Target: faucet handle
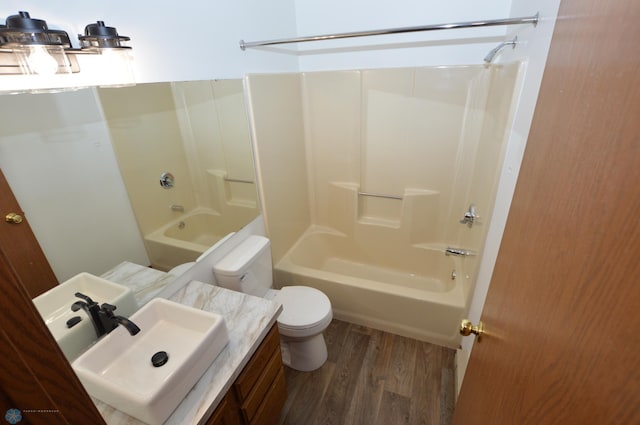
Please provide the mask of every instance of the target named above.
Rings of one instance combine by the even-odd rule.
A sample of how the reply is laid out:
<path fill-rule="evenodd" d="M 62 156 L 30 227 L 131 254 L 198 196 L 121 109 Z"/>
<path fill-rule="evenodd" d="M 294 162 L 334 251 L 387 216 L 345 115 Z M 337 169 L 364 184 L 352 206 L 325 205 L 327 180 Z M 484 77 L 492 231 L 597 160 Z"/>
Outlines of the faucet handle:
<path fill-rule="evenodd" d="M 106 313 L 108 317 L 112 317 L 114 315 L 113 311 L 117 309 L 117 306 L 106 303 L 104 303 L 101 305 L 101 309 Z"/>
<path fill-rule="evenodd" d="M 470 204 L 469 208 L 464 214 L 462 220 L 458 221 L 462 224 L 466 224 L 470 228 L 475 224 L 481 224 L 480 221 L 480 217 L 477 213 L 476 207 L 474 204 Z"/>
<path fill-rule="evenodd" d="M 85 305 L 86 307 L 86 303 L 82 301 L 77 301 L 72 304 L 71 309 L 74 312 L 78 311 L 84 307 Z"/>
<path fill-rule="evenodd" d="M 79 298 L 85 301 L 90 305 L 95 303 L 90 297 L 80 292 L 76 292 L 74 295 Z"/>

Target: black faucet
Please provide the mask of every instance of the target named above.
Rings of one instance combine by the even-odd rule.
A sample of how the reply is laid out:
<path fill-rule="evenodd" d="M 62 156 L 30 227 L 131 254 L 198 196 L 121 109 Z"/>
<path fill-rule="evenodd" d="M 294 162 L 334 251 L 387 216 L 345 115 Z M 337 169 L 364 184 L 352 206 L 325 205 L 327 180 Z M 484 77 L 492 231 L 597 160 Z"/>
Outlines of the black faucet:
<path fill-rule="evenodd" d="M 114 315 L 113 311 L 117 309 L 117 307 L 111 304 L 103 303 L 101 307 L 101 311 L 103 319 L 106 323 L 105 327 L 108 333 L 112 330 L 116 328 L 118 324 L 124 326 L 131 335 L 135 335 L 140 332 L 140 328 L 134 323 L 128 319 L 122 316 Z"/>
<path fill-rule="evenodd" d="M 98 338 L 99 338 L 115 329 L 119 324 L 125 327 L 132 336 L 137 334 L 141 329 L 128 319 L 122 316 L 114 315 L 114 311 L 118 307 L 104 302 L 101 307 L 89 297 L 79 292 L 75 292 L 75 296 L 85 301 L 78 301 L 72 304 L 71 309 L 73 312 L 83 309 L 90 317 Z"/>
<path fill-rule="evenodd" d="M 107 333 L 100 317 L 100 308 L 97 302 L 93 301 L 90 297 L 83 294 L 77 291 L 74 295 L 79 298 L 83 299 L 85 301 L 77 301 L 71 305 L 71 310 L 75 312 L 82 309 L 88 314 L 90 318 L 98 338 Z"/>

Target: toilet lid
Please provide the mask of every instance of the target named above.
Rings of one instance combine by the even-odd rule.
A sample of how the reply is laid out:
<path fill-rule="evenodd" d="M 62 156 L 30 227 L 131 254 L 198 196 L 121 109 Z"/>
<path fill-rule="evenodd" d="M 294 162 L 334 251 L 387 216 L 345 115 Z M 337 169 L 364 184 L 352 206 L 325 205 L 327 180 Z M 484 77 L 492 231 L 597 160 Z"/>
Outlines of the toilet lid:
<path fill-rule="evenodd" d="M 279 325 L 291 329 L 305 329 L 313 327 L 325 320 L 327 316 L 331 313 L 331 303 L 327 296 L 319 290 L 313 288 L 301 286 L 288 286 L 281 289 L 275 297 L 275 301 L 280 302 L 283 306 L 283 310 L 277 320 Z"/>

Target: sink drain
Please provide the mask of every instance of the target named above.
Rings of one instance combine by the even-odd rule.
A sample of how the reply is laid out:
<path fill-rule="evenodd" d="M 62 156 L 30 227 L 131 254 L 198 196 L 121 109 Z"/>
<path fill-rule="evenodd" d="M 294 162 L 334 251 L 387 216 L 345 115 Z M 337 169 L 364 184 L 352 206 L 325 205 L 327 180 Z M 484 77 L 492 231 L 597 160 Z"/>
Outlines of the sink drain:
<path fill-rule="evenodd" d="M 160 351 L 156 353 L 151 357 L 151 363 L 152 363 L 154 367 L 160 367 L 167 363 L 169 357 L 166 351 Z"/>

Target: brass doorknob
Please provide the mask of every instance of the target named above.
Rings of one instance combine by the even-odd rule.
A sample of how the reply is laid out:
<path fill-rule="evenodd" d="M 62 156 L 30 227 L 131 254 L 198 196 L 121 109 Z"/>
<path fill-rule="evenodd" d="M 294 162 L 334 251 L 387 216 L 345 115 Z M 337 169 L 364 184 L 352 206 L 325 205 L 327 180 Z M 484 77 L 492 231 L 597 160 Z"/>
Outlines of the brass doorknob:
<path fill-rule="evenodd" d="M 6 222 L 7 222 L 15 224 L 20 224 L 23 220 L 22 216 L 18 215 L 20 214 L 12 213 L 10 213 L 5 216 Z"/>
<path fill-rule="evenodd" d="M 468 336 L 471 334 L 477 335 L 479 340 L 484 332 L 484 327 L 482 322 L 480 321 L 477 326 L 474 326 L 471 321 L 465 319 L 461 321 L 460 329 L 460 333 L 464 336 Z"/>

